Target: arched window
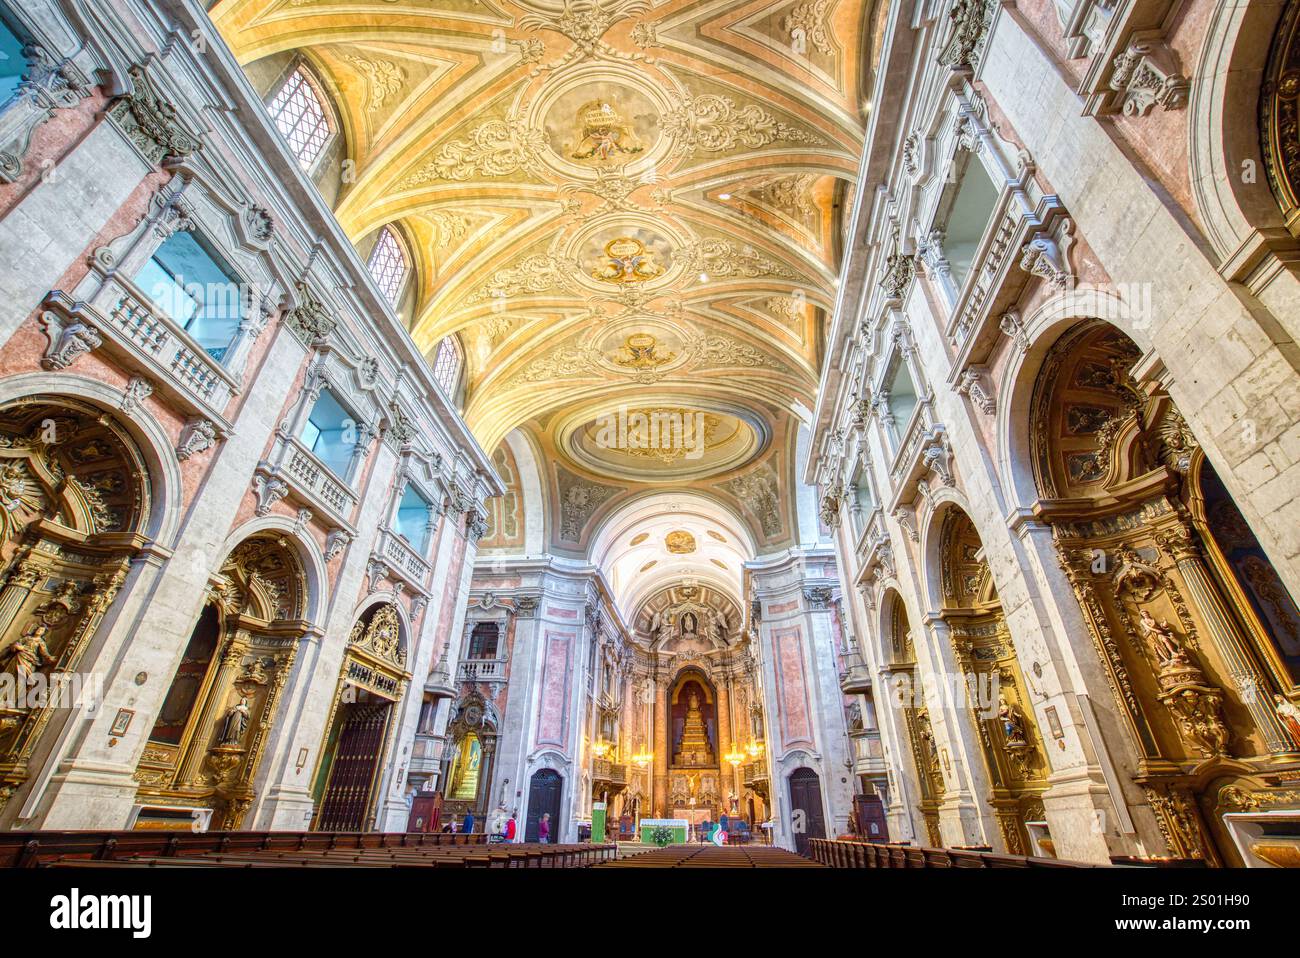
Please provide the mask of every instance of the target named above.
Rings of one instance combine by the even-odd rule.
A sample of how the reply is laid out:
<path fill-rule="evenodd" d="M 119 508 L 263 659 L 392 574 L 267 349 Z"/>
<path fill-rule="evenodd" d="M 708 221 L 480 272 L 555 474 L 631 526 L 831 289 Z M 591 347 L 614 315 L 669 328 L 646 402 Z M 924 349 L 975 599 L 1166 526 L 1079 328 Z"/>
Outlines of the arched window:
<path fill-rule="evenodd" d="M 317 88 L 302 67 L 297 67 L 292 73 L 270 103 L 268 108 L 274 122 L 303 168 L 310 169 L 322 152 L 332 134 L 329 118 Z"/>
<path fill-rule="evenodd" d="M 438 345 L 433 364 L 433 374 L 436 381 L 442 388 L 447 397 L 453 399 L 456 387 L 459 379 L 461 366 L 461 358 L 460 351 L 454 336 L 447 336 Z"/>
<path fill-rule="evenodd" d="M 396 305 L 409 269 L 406 255 L 399 241 L 391 228 L 383 227 L 368 260 L 368 269 L 380 290 L 392 305 Z"/>

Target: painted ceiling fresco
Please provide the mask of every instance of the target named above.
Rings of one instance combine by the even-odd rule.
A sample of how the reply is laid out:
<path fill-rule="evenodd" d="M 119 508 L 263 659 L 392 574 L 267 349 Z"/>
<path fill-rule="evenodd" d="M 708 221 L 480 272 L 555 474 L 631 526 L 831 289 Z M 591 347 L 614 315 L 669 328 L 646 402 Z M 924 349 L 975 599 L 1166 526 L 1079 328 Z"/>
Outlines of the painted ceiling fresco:
<path fill-rule="evenodd" d="M 740 477 L 789 454 L 787 414 L 813 405 L 819 363 L 818 332 L 834 302 L 840 258 L 841 218 L 850 205 L 867 109 L 860 86 L 872 31 L 864 0 L 728 0 L 651 3 L 641 0 L 220 0 L 211 13 L 245 66 L 270 56 L 301 55 L 332 90 L 346 136 L 348 173 L 335 211 L 344 229 L 358 242 L 384 225 L 395 225 L 413 246 L 420 286 L 409 326 L 426 353 L 448 334 L 459 334 L 467 359 L 466 419 L 484 447 L 493 450 L 512 429 L 526 427 L 560 469 L 589 480 L 688 486 Z M 597 420 L 621 406 L 701 412 L 707 435 L 720 442 L 705 460 L 620 454 L 594 442 Z"/>

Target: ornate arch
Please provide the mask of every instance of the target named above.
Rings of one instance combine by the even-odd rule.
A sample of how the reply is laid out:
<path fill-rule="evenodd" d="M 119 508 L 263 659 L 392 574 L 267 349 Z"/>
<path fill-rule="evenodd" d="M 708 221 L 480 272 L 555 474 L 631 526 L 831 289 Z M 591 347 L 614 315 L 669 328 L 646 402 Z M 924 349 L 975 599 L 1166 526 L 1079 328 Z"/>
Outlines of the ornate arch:
<path fill-rule="evenodd" d="M 1026 684 L 979 534 L 968 513 L 953 504 L 942 511 L 939 538 L 940 617 L 946 626 L 956 663 L 966 682 L 966 712 L 985 764 L 990 790 L 988 799 L 1009 854 L 1031 854 L 1028 822 L 1042 820 L 1042 794 L 1047 790 L 1050 771 L 1045 745 L 1036 725 Z"/>
<path fill-rule="evenodd" d="M 1260 252 L 1295 249 L 1295 239 L 1287 232 L 1295 198 L 1278 132 L 1288 110 L 1294 118 L 1294 97 L 1287 95 L 1288 52 L 1295 43 L 1297 5 L 1219 0 L 1214 4 L 1196 69 L 1189 104 L 1189 158 L 1196 208 L 1208 239 L 1233 280 L 1257 264 Z"/>
<path fill-rule="evenodd" d="M 1140 351 L 1121 331 L 1098 319 L 1077 324 L 1055 342 L 1039 372 L 1031 406 L 1033 467 L 1040 497 L 1035 510 L 1053 529 L 1053 540 L 1113 692 L 1118 711 L 1143 767 L 1161 769 L 1139 781 L 1171 852 L 1217 863 L 1237 860 L 1235 848 L 1222 842 L 1220 823 L 1210 821 L 1204 788 L 1210 779 L 1230 768 L 1267 767 L 1284 755 L 1300 755 L 1300 742 L 1289 737 L 1277 713 L 1274 696 L 1293 702 L 1296 688 L 1279 684 L 1253 612 L 1226 572 L 1197 494 L 1204 454 L 1173 400 L 1154 382 L 1137 383 L 1131 371 Z"/>
<path fill-rule="evenodd" d="M 61 708 L 79 708 L 84 658 L 113 600 L 126 582 L 132 562 L 147 542 L 149 531 L 161 524 L 146 456 L 122 421 L 85 399 L 38 393 L 0 407 L 0 679 L 9 693 L 0 704 L 0 810 L 27 779 L 43 732 Z"/>
<path fill-rule="evenodd" d="M 142 820 L 165 820 L 177 810 L 211 809 L 218 828 L 238 829 L 258 795 L 260 769 L 270 735 L 280 715 L 280 701 L 305 634 L 314 627 L 305 617 L 310 605 L 310 585 L 298 549 L 277 532 L 260 531 L 243 539 L 232 548 L 210 580 L 205 603 L 185 648 L 136 769 Z"/>

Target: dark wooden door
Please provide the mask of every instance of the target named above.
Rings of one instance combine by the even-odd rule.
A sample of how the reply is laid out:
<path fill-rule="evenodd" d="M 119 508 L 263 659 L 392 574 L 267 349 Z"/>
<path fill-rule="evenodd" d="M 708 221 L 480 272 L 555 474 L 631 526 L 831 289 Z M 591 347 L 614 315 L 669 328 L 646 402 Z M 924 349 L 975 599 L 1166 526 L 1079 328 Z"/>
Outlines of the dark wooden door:
<path fill-rule="evenodd" d="M 858 832 L 866 841 L 885 843 L 889 841 L 887 823 L 882 800 L 879 795 L 858 795 L 856 799 L 858 826 Z"/>
<path fill-rule="evenodd" d="M 526 821 L 525 842 L 538 842 L 538 825 L 543 814 L 549 813 L 550 817 L 549 825 L 550 829 L 549 842 L 554 843 L 559 840 L 560 828 L 560 812 L 562 788 L 562 778 L 555 770 L 543 769 L 533 774 L 530 784 Z"/>
<path fill-rule="evenodd" d="M 805 856 L 808 852 L 808 841 L 812 838 L 825 838 L 826 834 L 819 778 L 813 770 L 801 767 L 792 773 L 789 780 L 789 790 L 791 809 L 791 825 L 797 853 Z"/>
<path fill-rule="evenodd" d="M 375 774 L 383 744 L 391 703 L 350 703 L 342 706 L 341 724 L 317 826 L 321 831 L 362 831 L 366 824 Z"/>

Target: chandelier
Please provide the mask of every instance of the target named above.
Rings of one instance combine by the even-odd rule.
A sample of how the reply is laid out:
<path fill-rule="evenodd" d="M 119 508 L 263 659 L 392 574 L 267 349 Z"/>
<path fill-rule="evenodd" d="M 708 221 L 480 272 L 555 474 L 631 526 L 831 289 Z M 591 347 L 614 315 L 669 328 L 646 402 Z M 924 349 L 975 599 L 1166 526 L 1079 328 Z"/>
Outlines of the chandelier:
<path fill-rule="evenodd" d="M 640 769 L 646 768 L 653 760 L 653 753 L 642 750 L 636 753 L 632 757 L 632 762 Z"/>
<path fill-rule="evenodd" d="M 756 741 L 752 741 L 744 747 L 751 759 L 756 759 L 761 756 L 764 750 L 764 746 L 762 742 Z"/>
<path fill-rule="evenodd" d="M 604 758 L 609 752 L 611 748 L 610 743 L 604 740 L 597 740 L 592 744 L 591 749 L 594 755 L 598 758 Z"/>
<path fill-rule="evenodd" d="M 733 765 L 733 767 L 738 766 L 744 762 L 746 756 L 743 752 L 733 751 L 724 756 L 726 761 Z"/>

